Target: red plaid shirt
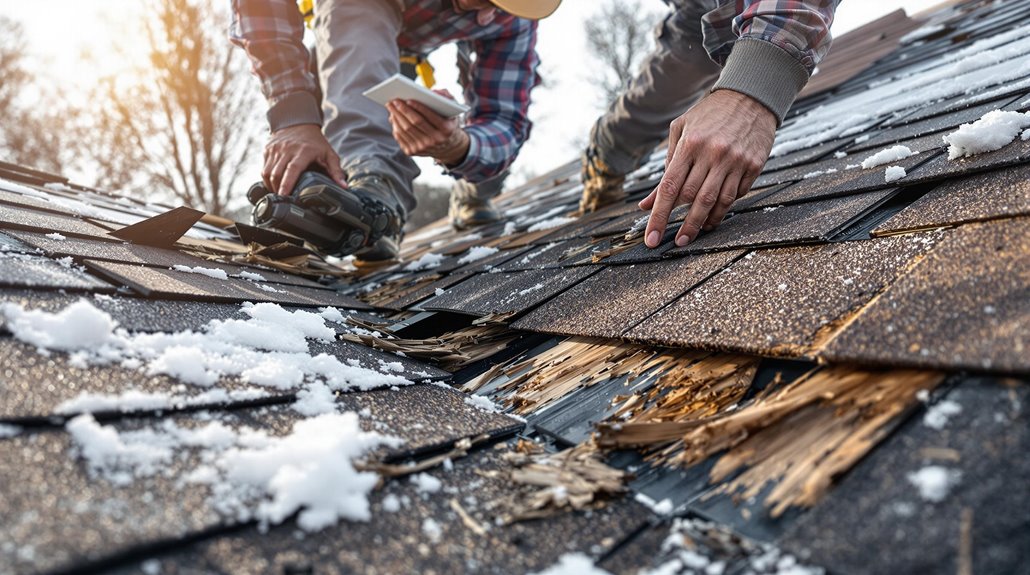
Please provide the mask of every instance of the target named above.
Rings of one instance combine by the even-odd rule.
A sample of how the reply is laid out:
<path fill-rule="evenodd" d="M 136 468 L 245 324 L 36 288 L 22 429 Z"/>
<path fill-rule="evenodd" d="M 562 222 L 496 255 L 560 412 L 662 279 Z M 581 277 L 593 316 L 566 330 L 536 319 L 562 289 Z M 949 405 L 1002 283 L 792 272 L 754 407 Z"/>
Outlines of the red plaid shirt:
<path fill-rule="evenodd" d="M 828 51 L 831 43 L 830 28 L 836 8 L 841 0 L 720 0 L 717 7 L 705 16 L 703 22 L 705 48 L 716 62 L 723 65 L 737 39 L 755 39 L 769 42 L 785 50 L 799 61 L 811 73 Z M 665 0 L 667 4 L 680 5 L 699 0 Z"/>
<path fill-rule="evenodd" d="M 500 173 L 512 163 L 530 133 L 531 123 L 527 115 L 531 89 L 540 82 L 536 71 L 539 59 L 535 51 L 537 28 L 536 22 L 499 13 L 494 22 L 486 26 L 477 25 L 475 12 L 459 13 L 453 9 L 451 0 L 407 0 L 403 26 L 397 41 L 402 50 L 425 54 L 451 42 L 465 43 L 476 57 L 468 75 L 470 80 L 465 87 L 465 99 L 471 108 L 464 128 L 471 140 L 469 155 L 462 164 L 450 170 L 453 175 L 473 181 L 481 181 Z M 232 0 L 234 17 L 229 38 L 247 51 L 270 106 L 292 93 L 303 91 L 317 94 L 317 80 L 307 69 L 308 53 L 302 42 L 304 26 L 295 0 Z"/>

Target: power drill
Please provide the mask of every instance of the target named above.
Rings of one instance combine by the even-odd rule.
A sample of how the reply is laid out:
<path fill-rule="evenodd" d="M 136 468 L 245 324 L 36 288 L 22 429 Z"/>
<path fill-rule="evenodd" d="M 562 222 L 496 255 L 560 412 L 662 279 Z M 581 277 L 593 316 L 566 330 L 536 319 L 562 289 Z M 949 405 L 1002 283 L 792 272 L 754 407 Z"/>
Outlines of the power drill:
<path fill-rule="evenodd" d="M 396 215 L 380 201 L 360 190 L 340 187 L 326 174 L 313 170 L 304 171 L 289 196 L 273 194 L 260 182 L 252 185 L 247 194 L 248 199 L 253 206 L 252 219 L 255 226 L 280 230 L 304 239 L 319 250 L 332 255 L 345 256 L 372 245 L 387 232 L 398 230 L 401 226 Z"/>

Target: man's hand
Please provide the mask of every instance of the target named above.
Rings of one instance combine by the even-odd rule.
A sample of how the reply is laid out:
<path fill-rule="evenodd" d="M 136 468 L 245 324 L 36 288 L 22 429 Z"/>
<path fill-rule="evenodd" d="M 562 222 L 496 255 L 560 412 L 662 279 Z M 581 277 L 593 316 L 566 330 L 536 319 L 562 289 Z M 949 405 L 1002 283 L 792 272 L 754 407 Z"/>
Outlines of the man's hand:
<path fill-rule="evenodd" d="M 343 187 L 347 186 L 340 159 L 322 133 L 319 126 L 312 124 L 302 124 L 281 129 L 273 133 L 265 148 L 264 163 L 262 175 L 266 188 L 280 195 L 289 195 L 300 176 L 310 165 L 315 164 L 322 167 L 336 183 Z"/>
<path fill-rule="evenodd" d="M 763 168 L 773 144 L 777 121 L 772 112 L 751 97 L 729 90 L 721 90 L 713 92 L 671 124 L 664 176 L 654 191 L 639 204 L 640 208 L 651 211 L 645 234 L 645 244 L 651 248 L 657 247 L 666 230 L 670 214 L 677 205 L 692 204 L 688 214 L 676 237 L 676 246 L 684 246 L 695 239 L 702 229 L 709 230 L 720 224 L 734 200 L 745 195 Z"/>
<path fill-rule="evenodd" d="M 457 118 L 446 119 L 419 102 L 412 100 L 394 100 L 387 105 L 394 136 L 404 153 L 410 156 L 429 156 L 448 166 L 454 166 L 464 161 L 470 146 L 470 138 L 460 126 Z M 446 91 L 436 91 L 440 94 L 451 97 Z"/>

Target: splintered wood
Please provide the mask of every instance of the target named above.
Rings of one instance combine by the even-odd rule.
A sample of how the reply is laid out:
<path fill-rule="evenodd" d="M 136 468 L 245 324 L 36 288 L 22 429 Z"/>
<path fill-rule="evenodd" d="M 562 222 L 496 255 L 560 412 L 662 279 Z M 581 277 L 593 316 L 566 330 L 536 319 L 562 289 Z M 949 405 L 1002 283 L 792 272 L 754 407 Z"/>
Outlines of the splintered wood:
<path fill-rule="evenodd" d="M 437 338 L 417 339 L 406 339 L 394 337 L 380 326 L 365 323 L 355 318 L 349 318 L 347 323 L 373 331 L 381 332 L 381 335 L 362 334 L 344 334 L 341 339 L 392 353 L 402 352 L 409 357 L 435 361 L 442 369 L 453 371 L 479 360 L 491 356 L 504 349 L 514 340 L 520 337 L 519 333 L 508 329 L 506 325 L 488 317 L 479 320 L 471 326 L 445 334 Z"/>
<path fill-rule="evenodd" d="M 600 452 L 593 444 L 587 443 L 553 454 L 546 452 L 541 445 L 521 440 L 516 450 L 504 454 L 504 459 L 512 465 L 512 469 L 503 471 L 514 484 L 535 489 L 527 495 L 523 493 L 514 494 L 504 507 L 508 509 L 500 519 L 506 523 L 547 517 L 563 511 L 587 509 L 602 506 L 607 499 L 625 493 L 625 485 L 631 474 L 609 467 L 602 462 Z"/>
<path fill-rule="evenodd" d="M 497 388 L 501 392 L 514 392 L 505 401 L 521 414 L 533 412 L 558 400 L 576 390 L 621 377 L 627 377 L 628 382 L 653 370 L 668 372 L 690 364 L 708 354 L 686 350 L 659 350 L 629 345 L 617 341 L 589 338 L 574 338 L 561 342 L 553 348 L 525 360 L 515 360 L 500 364 L 462 387 L 465 392 L 473 392 L 501 375 L 510 378 Z"/>
<path fill-rule="evenodd" d="M 917 393 L 935 388 L 943 379 L 942 374 L 922 371 L 859 371 L 851 367 L 833 367 L 813 371 L 778 389 L 773 386 L 745 406 L 704 415 L 695 410 L 687 410 L 679 415 L 647 410 L 632 414 L 626 423 L 601 425 L 598 443 L 605 447 L 645 446 L 662 447 L 659 459 L 670 465 L 691 465 L 724 451 L 710 474 L 712 482 L 721 482 L 739 472 L 732 480 L 722 484 L 709 494 L 726 493 L 746 498 L 758 496 L 768 484 L 775 483 L 765 500 L 775 518 L 790 506 L 812 506 L 826 492 L 834 479 L 854 465 L 901 421 L 901 416 L 918 404 Z"/>

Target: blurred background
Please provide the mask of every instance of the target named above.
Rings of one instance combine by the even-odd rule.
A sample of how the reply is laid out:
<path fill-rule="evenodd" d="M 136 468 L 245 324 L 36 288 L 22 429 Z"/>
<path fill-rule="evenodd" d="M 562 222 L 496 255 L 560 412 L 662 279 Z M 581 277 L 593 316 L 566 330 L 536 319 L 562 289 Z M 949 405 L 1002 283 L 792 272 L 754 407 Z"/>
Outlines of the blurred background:
<path fill-rule="evenodd" d="M 45 3 L 4 1 L 0 12 L 0 160 L 66 175 L 77 183 L 193 207 L 236 219 L 247 220 L 246 188 L 260 177 L 260 162 L 267 131 L 264 119 L 265 105 L 244 53 L 227 42 L 226 33 L 230 17 L 228 0 L 144 0 L 130 3 L 105 0 L 51 0 Z M 514 186 L 578 156 L 593 122 L 632 75 L 653 44 L 651 31 L 668 10 L 662 0 L 567 0 L 552 17 L 541 22 L 538 46 L 544 83 L 533 93 L 533 133 L 516 163 L 507 185 Z M 912 14 L 936 4 L 941 0 L 843 0 L 832 30 L 837 36 L 900 7 Z M 409 223 L 415 228 L 444 214 L 451 180 L 430 162 L 420 161 L 423 173 L 416 183 L 421 205 Z M 431 55 L 440 87 L 459 95 L 454 50 L 448 46 Z"/>

